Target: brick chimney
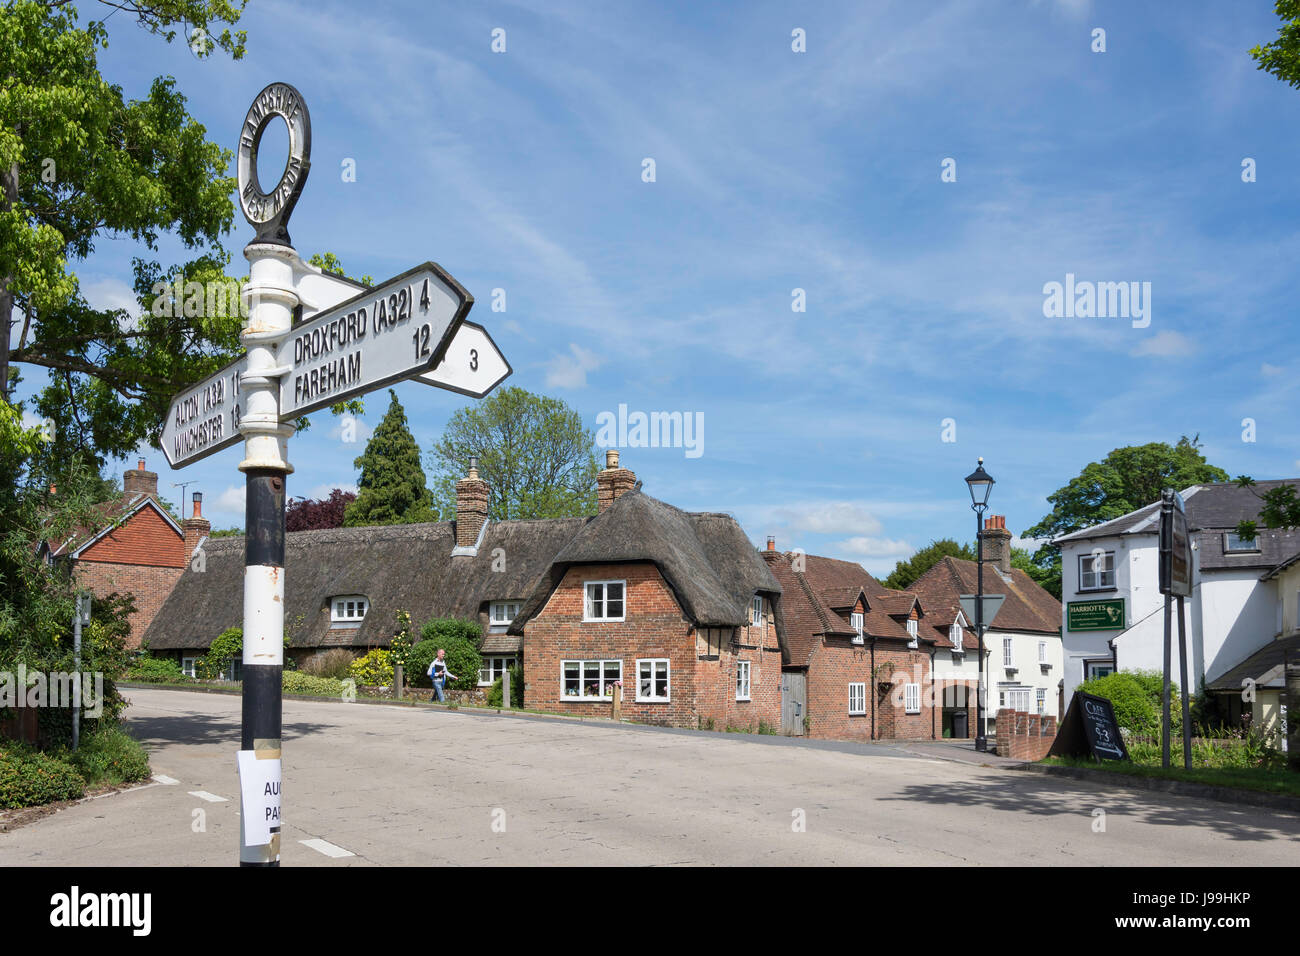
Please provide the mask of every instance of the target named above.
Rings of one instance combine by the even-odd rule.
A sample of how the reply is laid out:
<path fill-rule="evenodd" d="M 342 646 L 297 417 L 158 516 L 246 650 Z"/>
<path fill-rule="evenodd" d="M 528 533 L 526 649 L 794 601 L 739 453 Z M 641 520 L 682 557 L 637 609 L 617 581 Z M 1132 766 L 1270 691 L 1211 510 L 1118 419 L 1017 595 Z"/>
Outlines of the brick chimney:
<path fill-rule="evenodd" d="M 456 537 L 456 546 L 472 548 L 477 544 L 480 532 L 487 520 L 490 485 L 479 477 L 477 467 L 477 457 L 471 457 L 468 476 L 456 483 L 457 510 L 455 523 Z"/>
<path fill-rule="evenodd" d="M 1005 527 L 1005 516 L 992 515 L 985 519 L 985 528 L 981 535 L 983 541 L 984 561 L 995 566 L 1004 574 L 1009 575 L 1011 571 L 1011 534 Z"/>
<path fill-rule="evenodd" d="M 185 547 L 187 561 L 194 553 L 199 544 L 209 533 L 211 529 L 211 523 L 201 515 L 202 497 L 202 492 L 194 492 L 192 496 L 192 513 L 191 517 L 182 521 L 182 528 L 184 533 Z"/>
<path fill-rule="evenodd" d="M 634 472 L 619 466 L 619 451 L 609 448 L 606 452 L 606 467 L 597 474 L 598 492 L 598 513 L 602 513 L 620 497 L 635 487 L 636 479 Z"/>
<path fill-rule="evenodd" d="M 157 499 L 158 495 L 158 477 L 156 473 L 145 470 L 145 460 L 140 458 L 136 469 L 128 469 L 123 474 L 123 490 L 126 495 L 141 494 L 149 495 Z"/>

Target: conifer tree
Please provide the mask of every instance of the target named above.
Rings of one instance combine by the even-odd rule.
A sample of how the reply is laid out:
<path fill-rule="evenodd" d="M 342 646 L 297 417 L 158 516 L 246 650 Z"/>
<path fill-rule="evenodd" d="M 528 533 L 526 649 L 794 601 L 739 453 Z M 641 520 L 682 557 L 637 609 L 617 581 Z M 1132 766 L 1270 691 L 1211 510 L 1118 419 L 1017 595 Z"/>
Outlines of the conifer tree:
<path fill-rule="evenodd" d="M 347 506 L 344 515 L 344 525 L 349 527 L 371 525 L 403 524 L 435 520 L 418 447 L 409 429 L 405 412 L 394 391 L 390 389 L 391 402 L 387 412 L 367 444 L 364 453 L 353 462 L 360 471 L 359 488 L 356 500 Z"/>

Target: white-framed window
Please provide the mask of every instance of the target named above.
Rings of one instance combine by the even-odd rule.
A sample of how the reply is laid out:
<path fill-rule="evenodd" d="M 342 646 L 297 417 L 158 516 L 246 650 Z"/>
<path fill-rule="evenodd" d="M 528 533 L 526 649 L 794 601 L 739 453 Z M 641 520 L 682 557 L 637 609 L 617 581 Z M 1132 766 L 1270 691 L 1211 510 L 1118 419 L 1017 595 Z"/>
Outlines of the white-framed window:
<path fill-rule="evenodd" d="M 751 619 L 751 625 L 760 627 L 764 625 L 763 604 L 763 599 L 761 595 L 755 594 L 752 600 Z"/>
<path fill-rule="evenodd" d="M 1224 553 L 1243 552 L 1258 552 L 1260 549 L 1258 536 L 1251 539 L 1244 539 L 1235 532 L 1224 532 Z"/>
<path fill-rule="evenodd" d="M 904 686 L 904 692 L 905 713 L 910 714 L 916 714 L 920 713 L 920 683 L 906 683 Z"/>
<path fill-rule="evenodd" d="M 584 621 L 623 621 L 625 617 L 625 580 L 612 581 L 585 581 Z"/>
<path fill-rule="evenodd" d="M 950 628 L 950 640 L 954 650 L 958 651 L 963 650 L 963 631 L 960 621 L 954 621 Z"/>
<path fill-rule="evenodd" d="M 495 626 L 508 626 L 519 613 L 522 605 L 518 602 L 491 602 L 489 610 L 489 624 Z"/>
<path fill-rule="evenodd" d="M 866 684 L 861 682 L 855 683 L 850 682 L 848 686 L 848 715 L 866 715 Z"/>
<path fill-rule="evenodd" d="M 919 621 L 913 617 L 906 620 L 906 626 L 907 632 L 910 638 L 909 647 L 918 647 Z"/>
<path fill-rule="evenodd" d="M 751 661 L 738 661 L 736 675 L 736 701 L 749 701 L 751 697 Z"/>
<path fill-rule="evenodd" d="M 366 597 L 356 595 L 337 596 L 331 600 L 331 621 L 335 623 L 359 623 L 364 619 L 369 605 Z"/>
<path fill-rule="evenodd" d="M 1046 689 L 1042 688 L 1036 688 L 1036 709 L 1038 714 L 1041 715 L 1044 713 L 1045 709 Z"/>
<path fill-rule="evenodd" d="M 1079 591 L 1115 588 L 1114 557 L 1114 551 L 1097 554 L 1079 555 Z"/>
<path fill-rule="evenodd" d="M 1030 711 L 1031 694 L 1032 688 L 1026 687 L 1017 687 L 1013 686 L 999 692 L 999 706 L 1009 708 L 1017 711 L 1026 712 Z"/>
<path fill-rule="evenodd" d="M 185 675 L 192 678 L 196 678 L 196 666 L 198 658 L 194 657 L 182 657 L 181 664 L 181 669 Z"/>
<path fill-rule="evenodd" d="M 670 663 L 668 659 L 637 659 L 637 689 L 636 700 L 642 702 L 668 702 L 670 698 Z"/>
<path fill-rule="evenodd" d="M 1085 680 L 1107 676 L 1114 672 L 1114 665 L 1111 659 L 1091 661 L 1085 661 Z"/>
<path fill-rule="evenodd" d="M 622 660 L 566 660 L 561 662 L 562 678 L 561 690 L 563 699 L 592 700 L 607 700 L 612 698 L 614 684 L 622 681 Z"/>
<path fill-rule="evenodd" d="M 1003 637 L 1003 667 L 1010 667 L 1014 666 L 1013 648 L 1013 642 L 1011 637 Z"/>
<path fill-rule="evenodd" d="M 860 612 L 851 612 L 851 625 L 857 633 L 852 643 L 860 644 L 864 642 L 864 614 Z"/>
<path fill-rule="evenodd" d="M 1047 665 L 1049 662 L 1047 652 L 1047 642 L 1041 640 L 1038 644 L 1038 661 L 1040 665 Z"/>
<path fill-rule="evenodd" d="M 515 661 L 514 657 L 510 655 L 500 656 L 495 655 L 482 657 L 478 682 L 478 686 L 491 686 L 497 679 L 501 678 Z"/>

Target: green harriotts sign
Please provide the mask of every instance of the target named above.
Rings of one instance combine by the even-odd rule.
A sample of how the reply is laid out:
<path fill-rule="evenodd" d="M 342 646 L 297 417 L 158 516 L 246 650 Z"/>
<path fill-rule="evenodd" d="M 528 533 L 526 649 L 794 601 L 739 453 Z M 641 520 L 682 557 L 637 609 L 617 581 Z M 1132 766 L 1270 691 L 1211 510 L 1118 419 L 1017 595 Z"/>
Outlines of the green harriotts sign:
<path fill-rule="evenodd" d="M 1076 631 L 1111 630 L 1124 628 L 1125 618 L 1124 599 L 1088 602 L 1071 602 L 1067 604 L 1067 630 Z"/>

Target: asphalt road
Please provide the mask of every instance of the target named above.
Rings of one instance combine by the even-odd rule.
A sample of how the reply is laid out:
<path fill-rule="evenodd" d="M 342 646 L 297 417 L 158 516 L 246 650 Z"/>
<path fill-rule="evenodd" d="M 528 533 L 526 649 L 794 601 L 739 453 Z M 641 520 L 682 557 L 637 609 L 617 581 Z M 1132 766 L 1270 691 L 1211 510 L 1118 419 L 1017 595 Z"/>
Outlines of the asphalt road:
<path fill-rule="evenodd" d="M 284 702 L 284 829 L 281 860 L 285 866 L 546 864 L 551 865 L 961 865 L 1294 865 L 1300 850 L 1300 815 L 913 756 L 888 745 L 816 745 L 788 740 L 587 722 L 329 702 Z M 2 865 L 233 865 L 237 862 L 239 697 L 132 688 L 128 720 L 150 751 L 154 773 L 169 780 L 78 804 L 0 837 Z"/>

